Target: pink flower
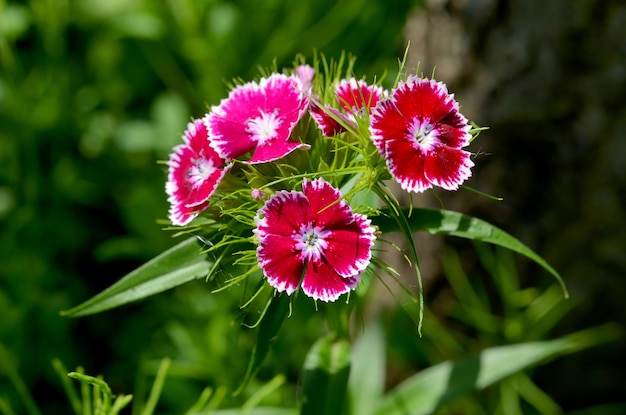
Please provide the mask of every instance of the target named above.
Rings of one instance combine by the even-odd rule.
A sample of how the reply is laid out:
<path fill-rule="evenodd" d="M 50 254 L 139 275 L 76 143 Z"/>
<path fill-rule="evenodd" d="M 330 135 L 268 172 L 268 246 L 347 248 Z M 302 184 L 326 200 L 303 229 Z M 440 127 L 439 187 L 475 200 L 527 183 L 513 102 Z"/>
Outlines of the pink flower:
<path fill-rule="evenodd" d="M 257 188 L 255 188 L 251 190 L 251 195 L 254 200 L 260 200 L 266 197 L 267 196 L 266 193 L 261 190 Z"/>
<path fill-rule="evenodd" d="M 387 167 L 392 175 L 400 184 L 402 188 L 408 191 L 421 192 L 433 186 L 439 186 L 448 190 L 455 190 L 472 174 L 470 169 L 474 164 L 470 159 L 470 153 L 461 149 L 469 144 L 470 137 L 468 120 L 459 111 L 459 107 L 452 94 L 448 93 L 445 84 L 411 75 L 406 82 L 400 82 L 390 98 L 380 101 L 372 112 L 370 130 L 372 139 L 382 156 L 386 158 Z"/>
<path fill-rule="evenodd" d="M 356 116 L 361 116 L 365 115 L 365 111 L 369 112 L 370 108 L 374 108 L 383 95 L 383 89 L 379 86 L 374 86 L 368 85 L 365 81 L 352 78 L 348 80 L 342 80 L 337 86 L 335 91 L 338 102 L 343 112 L 333 107 L 321 107 L 315 104 L 311 104 L 310 112 L 315 121 L 324 135 L 330 137 L 346 131 L 345 125 L 350 125 L 356 127 Z"/>
<path fill-rule="evenodd" d="M 204 120 L 212 138 L 212 145 L 221 157 L 227 159 L 239 158 L 249 152 L 253 152 L 247 162 L 251 164 L 269 162 L 282 158 L 297 148 L 306 147 L 302 142 L 293 140 L 290 136 L 295 126 L 307 110 L 309 100 L 300 90 L 300 81 L 295 78 L 280 74 L 274 74 L 267 78 L 261 79 L 260 83 L 251 82 L 238 86 L 230 92 L 229 96 L 225 99 L 206 116 Z"/>
<path fill-rule="evenodd" d="M 315 75 L 315 69 L 309 65 L 298 65 L 295 70 L 295 77 L 300 81 L 302 91 L 306 93 L 310 93 L 312 86 L 313 79 Z"/>
<path fill-rule="evenodd" d="M 209 205 L 209 199 L 226 173 L 230 168 L 232 164 L 226 164 L 227 160 L 222 159 L 211 147 L 207 129 L 201 120 L 195 120 L 189 124 L 183 136 L 184 144 L 176 146 L 170 156 L 168 163 L 169 170 L 166 191 L 170 205 L 169 218 L 174 225 L 185 226 Z"/>
<path fill-rule="evenodd" d="M 353 213 L 346 201 L 341 199 L 341 193 L 321 178 L 313 181 L 304 180 L 302 192 L 292 191 L 280 191 L 273 195 L 258 212 L 255 220 L 257 227 L 254 232 L 259 242 L 257 253 L 258 262 L 270 285 L 279 291 L 286 291 L 289 296 L 301 285 L 304 293 L 316 300 L 334 301 L 342 294 L 355 288 L 360 280 L 360 275 L 367 267 L 371 258 L 371 249 L 375 239 L 374 230 L 366 216 Z"/>

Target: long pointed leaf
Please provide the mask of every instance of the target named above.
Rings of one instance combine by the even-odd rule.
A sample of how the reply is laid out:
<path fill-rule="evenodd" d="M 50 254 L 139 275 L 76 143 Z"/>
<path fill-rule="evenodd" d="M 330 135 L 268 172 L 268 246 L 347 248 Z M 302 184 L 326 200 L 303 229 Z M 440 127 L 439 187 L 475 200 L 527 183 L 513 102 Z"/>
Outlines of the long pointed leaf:
<path fill-rule="evenodd" d="M 239 408 L 231 409 L 227 409 L 215 411 L 210 413 L 212 415 L 273 415 L 298 415 L 298 408 L 290 408 L 268 407 L 258 407 L 244 412 Z"/>
<path fill-rule="evenodd" d="M 365 328 L 364 333 L 358 339 L 353 347 L 352 364 L 348 386 L 350 401 L 350 414 L 371 415 L 378 401 L 384 393 L 386 368 L 385 333 L 380 320 L 376 320 Z"/>
<path fill-rule="evenodd" d="M 257 342 L 250 359 L 246 373 L 241 384 L 233 394 L 237 395 L 242 392 L 244 388 L 263 362 L 269 352 L 270 348 L 289 314 L 290 308 L 290 298 L 285 294 L 278 293 L 270 299 L 258 328 Z"/>
<path fill-rule="evenodd" d="M 554 276 L 561 286 L 565 296 L 569 296 L 564 282 L 560 274 L 541 257 L 520 241 L 511 235 L 495 226 L 483 220 L 452 211 L 414 207 L 410 209 L 404 207 L 403 211 L 407 214 L 407 219 L 412 232 L 425 231 L 434 234 L 450 235 L 479 241 L 483 241 L 503 247 L 527 257 L 532 260 Z M 372 221 L 383 233 L 403 231 L 393 217 L 382 210 L 380 215 L 370 217 Z"/>
<path fill-rule="evenodd" d="M 418 284 L 419 314 L 417 324 L 418 332 L 421 336 L 421 330 L 424 314 L 424 304 L 423 285 L 416 246 L 411 234 L 414 230 L 409 222 L 409 217 L 406 211 L 400 207 L 394 197 L 389 194 L 380 186 L 376 186 L 373 190 L 377 193 L 387 206 L 387 213 L 384 217 L 389 219 L 394 223 L 393 227 L 394 231 L 398 231 L 403 233 L 409 246 L 409 251 L 414 262 L 413 266 L 415 271 Z M 410 302 L 406 306 L 403 302 L 402 306 L 409 314 L 413 320 L 413 316 L 410 310 Z"/>
<path fill-rule="evenodd" d="M 431 413 L 440 406 L 464 394 L 487 387 L 515 373 L 563 355 L 619 338 L 623 334 L 621 328 L 613 323 L 589 329 L 553 340 L 517 344 L 490 348 L 481 352 L 479 356 L 455 362 L 448 361 L 429 368 L 420 372 L 399 385 L 387 394 L 375 411 L 375 415 L 415 415 Z"/>
<path fill-rule="evenodd" d="M 200 247 L 196 238 L 192 237 L 182 242 L 154 258 L 127 275 L 119 281 L 95 296 L 74 308 L 60 312 L 64 316 L 75 317 L 87 315 L 103 311 L 159 293 L 207 275 L 211 267 L 211 263 L 207 261 L 206 256 L 200 254 Z"/>
<path fill-rule="evenodd" d="M 345 404 L 345 396 L 350 370 L 350 346 L 348 341 L 344 339 L 337 339 L 332 336 L 328 336 L 317 341 L 312 347 L 307 356 L 304 367 L 301 415 L 334 414 L 340 414 Z"/>

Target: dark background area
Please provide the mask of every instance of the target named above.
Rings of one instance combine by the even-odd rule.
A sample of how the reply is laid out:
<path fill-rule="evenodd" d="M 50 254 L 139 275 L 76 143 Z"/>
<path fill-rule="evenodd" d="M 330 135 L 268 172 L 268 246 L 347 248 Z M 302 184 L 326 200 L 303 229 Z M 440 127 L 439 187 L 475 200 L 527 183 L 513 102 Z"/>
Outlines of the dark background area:
<path fill-rule="evenodd" d="M 497 1 L 493 0 L 441 1 L 220 1 L 56 1 L 0 2 L 0 367 L 0 395 L 19 408 L 9 368 L 15 368 L 46 414 L 64 413 L 65 398 L 50 362 L 56 356 L 70 369 L 83 364 L 91 374 L 102 373 L 120 392 L 131 393 L 138 372 L 150 372 L 143 363 L 175 351 L 198 364 L 187 379 L 233 384 L 236 374 L 216 376 L 216 369 L 246 364 L 229 360 L 228 342 L 221 338 L 237 311 L 236 294 L 212 298 L 200 281 L 137 304 L 83 319 L 64 319 L 57 314 L 102 290 L 139 265 L 174 244 L 157 220 L 166 218 L 165 169 L 162 163 L 191 117 L 198 117 L 227 94 L 227 83 L 234 78 L 256 78 L 259 67 L 290 66 L 298 52 L 311 59 L 314 49 L 336 59 L 343 50 L 357 56 L 356 75 L 370 81 L 388 71 L 385 87 L 395 78 L 399 60 L 410 40 L 408 70 L 420 63 L 421 71 L 447 83 L 468 118 L 488 128 L 469 149 L 478 153 L 469 186 L 504 198 L 500 203 L 465 192 L 445 196 L 447 207 L 485 219 L 515 235 L 539 253 L 564 276 L 571 294 L 571 309 L 550 335 L 556 336 L 608 322 L 626 323 L 623 297 L 626 292 L 626 220 L 626 138 L 626 4 L 618 0 Z M 624 341 L 572 355 L 536 370 L 536 382 L 566 411 L 623 400 Z M 518 273 L 523 284 L 544 287 L 552 281 L 538 268 L 520 260 Z M 169 400 L 193 401 L 200 389 L 186 390 L 173 384 Z M 435 265 L 429 277 L 443 281 L 427 294 L 435 310 L 445 280 Z"/>
<path fill-rule="evenodd" d="M 480 151 L 469 185 L 505 199 L 501 202 L 454 195 L 451 204 L 457 209 L 488 220 L 517 236 L 547 259 L 565 278 L 571 294 L 572 309 L 554 331 L 560 334 L 610 321 L 626 323 L 626 310 L 621 305 L 626 289 L 626 222 L 623 217 L 626 206 L 626 138 L 623 128 L 626 124 L 626 4 L 618 1 L 558 1 L 500 1 L 433 2 L 428 10 L 415 12 L 409 21 L 413 62 L 420 61 L 427 75 L 434 66 L 438 77 L 449 83 L 466 114 L 480 125 L 489 127 L 473 145 L 473 151 Z M 626 344 L 622 341 L 558 361 L 539 369 L 537 376 L 542 387 L 568 410 L 622 398 Z M 537 266 L 522 266 L 521 279 L 537 283 L 543 278 Z"/>

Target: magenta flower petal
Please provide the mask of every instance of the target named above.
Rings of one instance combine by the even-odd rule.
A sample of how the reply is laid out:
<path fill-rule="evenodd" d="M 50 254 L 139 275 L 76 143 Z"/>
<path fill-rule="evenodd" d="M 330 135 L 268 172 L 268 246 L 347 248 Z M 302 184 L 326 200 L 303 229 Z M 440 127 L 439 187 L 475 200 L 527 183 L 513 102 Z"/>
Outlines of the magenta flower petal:
<path fill-rule="evenodd" d="M 377 104 L 383 95 L 383 89 L 378 86 L 372 86 L 361 80 L 352 79 L 346 80 L 342 80 L 336 87 L 336 98 L 343 112 L 336 108 L 329 106 L 319 107 L 321 106 L 311 103 L 309 111 L 324 136 L 331 137 L 346 131 L 345 125 L 349 125 L 356 129 L 357 125 L 355 116 L 362 116 Z"/>
<path fill-rule="evenodd" d="M 456 190 L 461 183 L 471 176 L 471 168 L 474 164 L 470 159 L 471 153 L 466 151 L 450 148 L 442 145 L 437 151 L 429 154 L 426 158 L 424 168 L 425 175 L 432 184 L 443 188 L 447 190 Z"/>
<path fill-rule="evenodd" d="M 296 244 L 293 238 L 278 235 L 268 234 L 264 239 L 262 246 L 257 252 L 259 264 L 267 278 L 269 284 L 280 292 L 285 291 L 289 296 L 297 289 L 300 284 L 305 266 L 305 262 L 299 257 L 300 250 L 296 248 Z"/>
<path fill-rule="evenodd" d="M 470 137 L 468 120 L 459 112 L 458 104 L 447 90 L 445 84 L 411 75 L 405 82 L 401 82 L 388 99 L 381 100 L 372 112 L 370 130 L 372 140 L 381 154 L 386 160 L 389 171 L 405 190 L 419 192 L 426 190 L 434 185 L 449 190 L 455 190 L 470 176 L 473 163 L 470 159 L 470 153 L 461 149 L 469 144 Z"/>
<path fill-rule="evenodd" d="M 213 138 L 213 146 L 222 157 L 232 159 L 239 158 L 250 151 L 253 152 L 247 163 L 263 163 L 281 158 L 298 148 L 306 147 L 302 142 L 291 140 L 290 136 L 295 126 L 307 110 L 308 99 L 301 91 L 300 81 L 295 78 L 273 73 L 269 78 L 263 78 L 260 83 L 250 82 L 233 89 L 227 97 L 205 117 L 205 122 Z"/>
<path fill-rule="evenodd" d="M 170 201 L 169 218 L 173 225 L 180 226 L 186 225 L 190 222 L 209 206 L 209 201 L 193 206 L 189 206 L 171 199 L 167 200 Z"/>
<path fill-rule="evenodd" d="M 374 108 L 383 95 L 383 89 L 379 86 L 368 85 L 365 81 L 352 78 L 348 80 L 343 80 L 337 85 L 336 90 L 337 98 L 340 104 L 347 113 L 360 113 L 365 109 Z"/>
<path fill-rule="evenodd" d="M 196 120 L 189 124 L 183 136 L 184 145 L 175 146 L 168 162 L 168 180 L 166 184 L 166 191 L 170 205 L 169 217 L 173 224 L 182 226 L 187 224 L 209 205 L 208 199 L 214 192 L 231 165 L 227 163 L 211 148 L 207 130 L 201 120 Z"/>
<path fill-rule="evenodd" d="M 293 235 L 298 233 L 300 229 L 303 215 L 308 215 L 308 202 L 302 193 L 281 191 L 271 197 L 260 210 L 255 220 L 257 227 L 254 232 L 259 242 L 259 246 L 257 250 L 257 258 L 260 266 L 263 270 L 270 284 L 279 291 L 286 291 L 289 295 L 295 291 L 300 283 L 305 265 L 300 256 L 301 249 L 296 247 L 297 241 L 293 239 Z"/>
<path fill-rule="evenodd" d="M 336 301 L 341 295 L 355 289 L 360 281 L 360 276 L 345 278 L 340 277 L 329 264 L 324 261 L 309 261 L 306 272 L 302 282 L 302 290 L 308 296 L 320 301 L 331 302 Z"/>
<path fill-rule="evenodd" d="M 260 211 L 263 216 L 257 224 L 257 236 L 261 241 L 268 234 L 272 234 L 290 237 L 295 233 L 299 231 L 303 221 L 308 221 L 309 211 L 309 202 L 304 194 L 300 192 L 295 192 L 279 191 L 268 200 Z"/>
<path fill-rule="evenodd" d="M 333 230 L 327 237 L 327 247 L 325 251 L 325 258 L 339 276 L 346 277 L 356 275 L 365 270 L 371 259 L 371 248 L 375 239 L 373 227 L 370 226 L 371 221 L 364 216 L 355 214 L 353 222 L 344 227 Z"/>
<path fill-rule="evenodd" d="M 309 202 L 310 213 L 309 218 L 314 227 L 329 230 L 325 239 L 325 258 L 339 276 L 348 277 L 357 274 L 366 268 L 371 258 L 371 248 L 374 238 L 373 229 L 370 225 L 370 221 L 362 215 L 354 214 L 345 200 L 341 200 L 341 193 L 322 179 L 311 182 L 306 181 L 303 185 L 303 191 Z"/>
<path fill-rule="evenodd" d="M 347 116 L 339 111 L 338 109 L 332 107 L 324 106 L 323 108 L 311 102 L 309 109 L 310 114 L 318 126 L 324 136 L 328 137 L 332 137 L 348 130 L 338 120 L 342 120 L 344 124 L 349 124 L 351 123 Z"/>
<path fill-rule="evenodd" d="M 402 188 L 408 191 L 421 192 L 433 186 L 427 178 L 424 171 L 425 160 L 426 156 L 421 148 L 407 140 L 392 140 L 386 143 L 386 149 L 387 165 L 390 172 L 394 178 L 398 181 Z"/>
<path fill-rule="evenodd" d="M 348 204 L 342 199 L 339 191 L 321 178 L 310 182 L 305 180 L 302 192 L 281 191 L 272 196 L 259 211 L 255 219 L 257 226 L 254 232 L 259 243 L 257 250 L 257 259 L 270 285 L 280 291 L 285 291 L 290 295 L 301 283 L 304 293 L 317 300 L 334 301 L 342 294 L 355 288 L 360 280 L 359 274 L 366 269 L 371 259 L 371 250 L 375 239 L 374 230 L 366 216 L 353 213 Z"/>
<path fill-rule="evenodd" d="M 309 219 L 314 226 L 318 226 L 326 228 L 337 228 L 345 226 L 354 221 L 354 215 L 350 207 L 346 201 L 341 199 L 341 192 L 322 179 L 312 181 L 305 180 L 303 184 L 303 192 L 309 203 Z"/>

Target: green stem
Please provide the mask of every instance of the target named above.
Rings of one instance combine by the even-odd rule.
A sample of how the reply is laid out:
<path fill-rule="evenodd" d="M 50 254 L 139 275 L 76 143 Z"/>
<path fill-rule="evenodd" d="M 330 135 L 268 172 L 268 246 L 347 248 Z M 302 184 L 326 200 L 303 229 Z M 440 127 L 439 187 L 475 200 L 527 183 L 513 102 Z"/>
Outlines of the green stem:
<path fill-rule="evenodd" d="M 149 415 L 153 414 L 155 409 L 163 387 L 165 382 L 166 375 L 172 361 L 168 358 L 164 358 L 161 363 L 158 369 L 156 377 L 147 402 L 141 414 L 144 415 Z"/>
<path fill-rule="evenodd" d="M 71 406 L 76 415 L 81 415 L 81 411 L 82 407 L 79 396 L 70 381 L 70 379 L 67 375 L 68 371 L 60 360 L 55 358 L 52 362 L 53 367 L 59 376 L 61 380 L 62 384 Z"/>
<path fill-rule="evenodd" d="M 21 399 L 29 415 L 42 415 L 42 414 L 25 384 L 19 375 L 15 365 L 10 361 L 8 353 L 0 342 L 0 367 L 4 367 L 4 371 L 17 391 L 18 395 Z"/>

